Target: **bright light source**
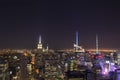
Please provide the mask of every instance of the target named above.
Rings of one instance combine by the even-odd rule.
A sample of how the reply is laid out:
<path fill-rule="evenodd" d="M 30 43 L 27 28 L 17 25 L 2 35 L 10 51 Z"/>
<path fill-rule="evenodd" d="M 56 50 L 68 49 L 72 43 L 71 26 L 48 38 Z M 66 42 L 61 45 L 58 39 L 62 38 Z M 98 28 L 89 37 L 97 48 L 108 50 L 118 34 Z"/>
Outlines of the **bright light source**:
<path fill-rule="evenodd" d="M 14 56 L 13 59 L 17 59 L 17 56 Z"/>
<path fill-rule="evenodd" d="M 17 79 L 17 76 L 14 76 L 13 79 Z"/>
<path fill-rule="evenodd" d="M 104 74 L 108 74 L 108 69 L 106 67 L 104 70 Z"/>
<path fill-rule="evenodd" d="M 106 61 L 106 63 L 110 63 L 110 61 Z"/>
<path fill-rule="evenodd" d="M 111 65 L 115 65 L 115 63 L 111 63 Z"/>
<path fill-rule="evenodd" d="M 20 69 L 20 66 L 16 67 L 19 69 Z"/>
<path fill-rule="evenodd" d="M 10 74 L 12 74 L 12 71 L 10 71 Z"/>

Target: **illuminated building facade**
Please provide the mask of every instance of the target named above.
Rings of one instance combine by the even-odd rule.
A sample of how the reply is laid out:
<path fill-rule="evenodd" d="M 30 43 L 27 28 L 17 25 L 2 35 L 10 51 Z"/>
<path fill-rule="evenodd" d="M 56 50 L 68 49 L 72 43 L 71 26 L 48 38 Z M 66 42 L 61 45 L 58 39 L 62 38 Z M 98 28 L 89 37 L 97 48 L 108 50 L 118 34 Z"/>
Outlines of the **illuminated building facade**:
<path fill-rule="evenodd" d="M 117 55 L 117 64 L 120 65 L 120 52 L 118 52 Z"/>
<path fill-rule="evenodd" d="M 39 42 L 37 48 L 37 49 L 41 49 L 42 50 L 43 49 L 42 45 L 41 36 L 39 36 Z"/>

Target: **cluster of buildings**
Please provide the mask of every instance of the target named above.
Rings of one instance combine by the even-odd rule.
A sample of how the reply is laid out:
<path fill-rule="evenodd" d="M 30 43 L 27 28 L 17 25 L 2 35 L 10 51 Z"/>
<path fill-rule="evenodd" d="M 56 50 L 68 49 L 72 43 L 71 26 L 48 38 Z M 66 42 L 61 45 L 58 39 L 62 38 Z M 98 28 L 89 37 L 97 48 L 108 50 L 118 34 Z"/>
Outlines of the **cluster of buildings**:
<path fill-rule="evenodd" d="M 53 50 L 49 50 L 48 44 L 44 49 L 42 42 L 41 36 L 39 36 L 39 41 L 37 47 L 37 49 L 29 50 L 24 49 L 22 50 L 8 50 L 10 49 L 0 51 L 0 80 L 30 80 L 47 78 L 52 76 L 52 77 L 56 78 L 60 78 L 64 79 L 66 76 L 65 72 L 66 73 L 68 71 L 81 71 L 86 69 L 87 68 L 91 70 L 91 71 L 95 69 L 93 69 L 94 67 L 97 71 L 96 65 L 101 67 L 101 73 L 104 74 L 108 74 L 108 72 L 113 71 L 118 68 L 119 68 L 120 64 L 120 51 L 110 50 L 99 50 L 98 45 L 98 38 L 96 35 L 96 49 L 94 50 L 86 50 L 81 47 L 83 46 L 79 46 L 78 42 L 78 32 L 76 32 L 76 41 L 74 45 L 73 44 L 74 49 L 72 50 L 59 50 L 55 51 Z"/>

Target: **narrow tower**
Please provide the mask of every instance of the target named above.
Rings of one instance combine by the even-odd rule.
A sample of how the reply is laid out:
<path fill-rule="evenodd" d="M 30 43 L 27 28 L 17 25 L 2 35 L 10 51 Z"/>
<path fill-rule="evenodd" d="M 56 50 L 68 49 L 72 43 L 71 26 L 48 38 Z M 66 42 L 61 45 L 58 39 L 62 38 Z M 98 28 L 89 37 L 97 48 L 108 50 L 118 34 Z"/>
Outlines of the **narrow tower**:
<path fill-rule="evenodd" d="M 76 31 L 76 51 L 78 51 L 78 31 Z"/>
<path fill-rule="evenodd" d="M 41 34 L 39 37 L 39 43 L 41 43 Z"/>
<path fill-rule="evenodd" d="M 76 31 L 76 38 L 75 42 L 74 47 L 75 52 L 85 52 L 85 50 L 81 47 L 83 46 L 79 46 L 79 42 L 78 31 Z"/>
<path fill-rule="evenodd" d="M 99 51 L 98 46 L 99 48 L 98 43 L 98 35 L 96 35 L 96 54 L 99 54 Z"/>
<path fill-rule="evenodd" d="M 76 31 L 76 40 L 74 46 L 76 53 L 78 50 L 78 31 Z"/>
<path fill-rule="evenodd" d="M 37 49 L 42 49 L 42 45 L 41 34 L 39 37 L 39 41 Z"/>
<path fill-rule="evenodd" d="M 78 31 L 76 31 L 76 44 L 78 47 Z"/>

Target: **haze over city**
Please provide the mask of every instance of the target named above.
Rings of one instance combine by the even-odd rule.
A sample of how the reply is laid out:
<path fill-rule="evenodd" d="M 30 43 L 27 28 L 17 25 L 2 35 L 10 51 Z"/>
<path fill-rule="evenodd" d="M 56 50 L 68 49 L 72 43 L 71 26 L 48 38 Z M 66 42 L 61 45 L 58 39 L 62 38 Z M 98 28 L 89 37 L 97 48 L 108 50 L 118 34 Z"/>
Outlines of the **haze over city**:
<path fill-rule="evenodd" d="M 120 35 L 119 27 L 120 25 L 119 20 L 120 22 L 119 7 L 120 9 L 119 3 L 118 3 L 114 1 L 90 1 L 92 0 L 84 1 L 71 1 L 73 0 L 65 1 L 53 1 L 53 2 L 48 0 L 46 1 L 41 1 L 37 2 L 30 0 L 28 1 L 0 1 L 0 11 L 1 9 L 0 16 L 0 49 L 9 48 L 11 48 L 16 49 L 14 48 L 22 49 L 24 48 L 33 49 L 37 47 L 39 35 L 41 35 L 43 43 L 48 44 L 51 49 L 69 49 L 73 48 L 73 44 L 75 41 L 75 32 L 78 31 L 79 33 L 79 44 L 85 48 L 95 48 L 95 40 L 96 34 L 98 34 L 99 40 L 99 47 L 101 48 L 105 48 L 110 49 L 108 48 L 119 49 L 120 47 L 120 38 L 119 33 Z"/>

